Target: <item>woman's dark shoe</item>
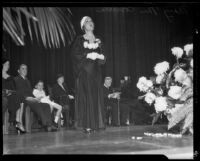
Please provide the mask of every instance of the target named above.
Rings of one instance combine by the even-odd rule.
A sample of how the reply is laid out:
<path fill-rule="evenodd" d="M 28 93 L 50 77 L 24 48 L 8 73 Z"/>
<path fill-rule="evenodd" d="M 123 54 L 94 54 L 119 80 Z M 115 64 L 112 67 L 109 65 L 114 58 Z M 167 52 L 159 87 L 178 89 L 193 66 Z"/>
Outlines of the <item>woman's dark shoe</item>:
<path fill-rule="evenodd" d="M 26 132 L 22 124 L 18 122 L 17 124 L 16 122 L 16 129 L 18 134 L 25 134 Z"/>

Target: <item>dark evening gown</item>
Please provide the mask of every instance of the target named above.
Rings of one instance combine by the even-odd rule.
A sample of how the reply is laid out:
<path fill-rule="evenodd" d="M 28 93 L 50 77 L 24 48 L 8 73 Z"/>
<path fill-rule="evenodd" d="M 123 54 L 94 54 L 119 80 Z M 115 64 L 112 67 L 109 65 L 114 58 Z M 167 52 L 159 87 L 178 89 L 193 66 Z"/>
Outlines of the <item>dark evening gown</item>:
<path fill-rule="evenodd" d="M 103 45 L 101 41 L 100 46 L 95 49 L 93 49 L 85 48 L 83 44 L 87 41 L 89 43 L 83 36 L 78 36 L 75 41 L 72 47 L 71 52 L 73 63 L 75 78 L 76 82 L 75 83 L 76 96 L 75 94 L 75 115 L 76 127 L 89 128 L 96 130 L 99 129 L 103 129 L 105 128 L 104 111 L 104 107 L 103 92 L 102 85 L 101 66 L 105 63 L 105 59 L 103 60 L 96 59 L 96 60 L 87 59 L 86 57 L 88 53 L 95 52 L 100 53 L 98 54 L 103 54 Z"/>

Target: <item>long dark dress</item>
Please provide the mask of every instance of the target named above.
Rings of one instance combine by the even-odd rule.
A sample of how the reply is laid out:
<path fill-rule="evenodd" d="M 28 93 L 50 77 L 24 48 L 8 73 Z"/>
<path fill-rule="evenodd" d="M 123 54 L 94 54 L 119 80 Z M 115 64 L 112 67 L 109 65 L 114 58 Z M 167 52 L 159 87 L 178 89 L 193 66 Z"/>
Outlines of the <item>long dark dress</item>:
<path fill-rule="evenodd" d="M 104 102 L 103 97 L 101 69 L 101 65 L 105 63 L 105 59 L 103 60 L 96 59 L 96 60 L 87 59 L 86 57 L 88 53 L 95 52 L 100 53 L 98 54 L 103 54 L 103 48 L 102 43 L 95 49 L 84 48 L 84 42 L 88 41 L 86 40 L 85 40 L 83 36 L 78 36 L 75 41 L 72 47 L 71 51 L 73 62 L 74 71 L 76 83 L 75 81 L 75 90 L 76 94 L 75 97 L 75 114 L 76 126 L 78 127 L 96 129 L 100 129 L 105 127 L 104 120 Z"/>
<path fill-rule="evenodd" d="M 8 109 L 8 111 L 10 115 L 9 118 L 9 122 L 15 122 L 16 120 L 16 111 L 19 109 L 21 100 L 20 97 L 16 91 L 15 91 L 16 89 L 14 81 L 14 78 L 11 76 L 10 76 L 6 79 L 5 80 L 2 76 L 2 90 L 11 90 L 13 91 L 11 95 L 7 96 L 5 95 L 3 96 L 3 100 L 7 99 L 7 106 L 3 106 L 3 112 L 2 110 L 3 114 L 4 114 L 4 113 L 7 107 Z"/>

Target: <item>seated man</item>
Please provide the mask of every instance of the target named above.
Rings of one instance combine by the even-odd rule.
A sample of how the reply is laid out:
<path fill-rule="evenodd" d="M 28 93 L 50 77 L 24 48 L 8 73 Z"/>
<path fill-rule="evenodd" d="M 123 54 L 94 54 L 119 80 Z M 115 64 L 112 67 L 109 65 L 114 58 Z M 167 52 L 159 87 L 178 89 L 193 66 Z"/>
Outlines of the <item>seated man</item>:
<path fill-rule="evenodd" d="M 50 107 L 48 104 L 44 103 L 40 103 L 40 101 L 36 98 L 33 97 L 31 85 L 28 79 L 26 78 L 27 74 L 27 65 L 23 64 L 21 64 L 18 70 L 19 75 L 14 79 L 16 84 L 16 90 L 18 94 L 19 94 L 21 98 L 21 102 L 22 102 L 28 105 L 33 112 L 38 116 L 42 123 L 46 131 L 56 131 L 57 129 L 56 127 L 52 125 L 51 114 Z"/>
<path fill-rule="evenodd" d="M 74 96 L 69 94 L 69 91 L 65 83 L 64 82 L 64 76 L 62 74 L 58 74 L 57 77 L 57 83 L 53 86 L 52 90 L 53 100 L 57 103 L 63 106 L 63 107 L 67 107 L 66 106 L 70 109 L 67 109 L 67 111 L 63 111 L 64 114 L 65 112 L 64 119 L 64 125 L 68 127 L 68 126 L 72 126 L 73 123 L 72 123 L 74 119 L 74 110 L 73 106 L 74 102 L 73 99 L 74 101 Z M 73 108 L 70 108 L 71 106 Z"/>
<path fill-rule="evenodd" d="M 130 123 L 137 124 L 145 124 L 150 123 L 151 119 L 149 110 L 150 108 L 145 106 L 145 104 L 141 101 L 134 95 L 135 91 L 132 87 L 131 85 L 131 81 L 130 77 L 124 77 L 121 81 L 120 80 L 121 83 L 120 87 L 121 87 L 120 93 L 121 91 L 120 99 L 120 103 L 121 101 L 124 105 L 125 104 L 131 108 L 129 108 L 130 112 Z"/>
<path fill-rule="evenodd" d="M 111 111 L 112 115 L 111 123 L 113 126 L 128 125 L 127 122 L 127 121 L 129 118 L 129 106 L 128 106 L 125 104 L 121 103 L 120 98 L 120 93 L 118 92 L 113 92 L 111 88 L 110 89 L 112 82 L 112 78 L 110 77 L 106 77 L 104 81 L 103 89 L 104 97 L 104 101 L 105 107 L 109 106 L 111 107 Z M 118 115 L 118 114 L 120 113 L 120 119 Z M 119 108 L 118 110 L 118 106 L 119 104 Z"/>

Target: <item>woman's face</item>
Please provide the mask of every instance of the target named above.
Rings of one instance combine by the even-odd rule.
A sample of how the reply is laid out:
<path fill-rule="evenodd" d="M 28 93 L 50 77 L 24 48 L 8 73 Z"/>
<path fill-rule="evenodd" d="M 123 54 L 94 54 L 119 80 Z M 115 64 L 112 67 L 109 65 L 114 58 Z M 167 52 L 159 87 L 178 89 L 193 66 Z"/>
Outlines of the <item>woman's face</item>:
<path fill-rule="evenodd" d="M 37 89 L 39 90 L 43 90 L 44 86 L 43 82 L 39 82 L 37 85 Z"/>
<path fill-rule="evenodd" d="M 3 69 L 6 73 L 9 69 L 10 65 L 9 61 L 6 61 L 3 65 Z"/>
<path fill-rule="evenodd" d="M 94 24 L 91 18 L 88 17 L 88 19 L 87 17 L 84 23 L 84 27 L 85 31 L 93 31 L 94 29 Z"/>

